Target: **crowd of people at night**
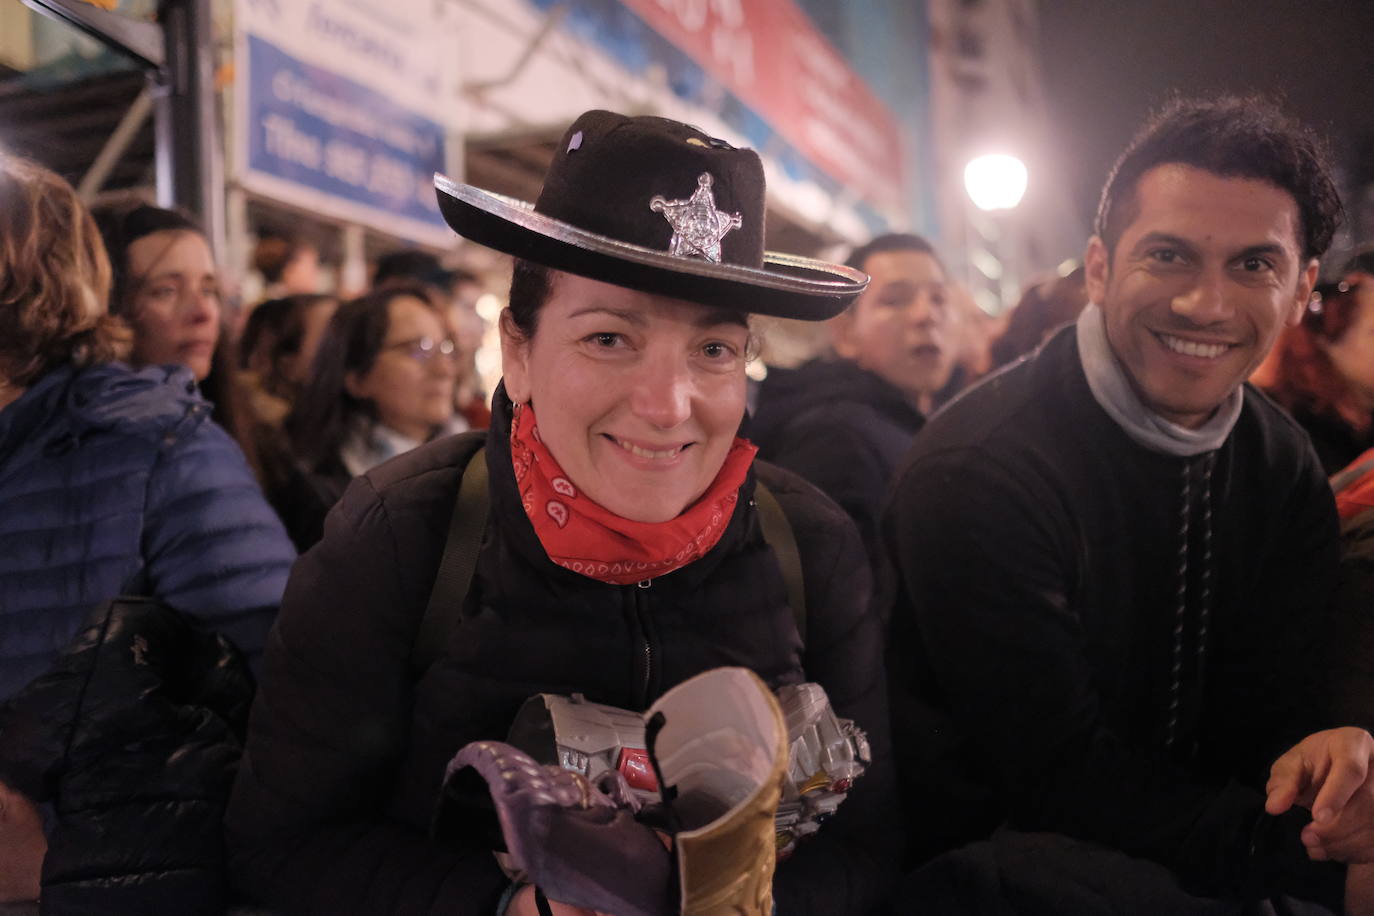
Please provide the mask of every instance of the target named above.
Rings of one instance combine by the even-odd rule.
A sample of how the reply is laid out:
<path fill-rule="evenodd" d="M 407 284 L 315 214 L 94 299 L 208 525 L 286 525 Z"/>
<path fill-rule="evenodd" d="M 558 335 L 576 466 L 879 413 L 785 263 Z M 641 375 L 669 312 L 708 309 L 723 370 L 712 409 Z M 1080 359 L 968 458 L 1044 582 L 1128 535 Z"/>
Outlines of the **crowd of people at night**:
<path fill-rule="evenodd" d="M 266 298 L 231 316 L 207 234 L 188 214 L 130 199 L 87 209 L 69 183 L 35 162 L 0 153 L 0 913 L 433 914 L 584 916 L 879 914 L 1374 914 L 1374 260 L 1374 250 L 1324 261 L 1345 215 L 1321 138 L 1264 97 L 1177 98 L 1148 118 L 1106 177 L 1091 237 L 1075 270 L 1045 275 L 995 329 L 927 238 L 892 232 L 855 246 L 844 264 L 765 251 L 765 171 L 758 155 L 666 118 L 588 111 L 566 129 L 533 206 L 437 176 L 438 205 L 455 235 L 510 256 L 512 281 L 498 320 L 501 380 L 487 391 L 477 371 L 479 278 L 411 248 L 382 256 L 361 296 L 320 295 L 313 246 L 265 236 L 254 257 Z M 557 723 L 523 731 L 531 702 L 642 719 L 644 756 L 626 743 L 600 773 Z M 842 727 L 855 778 L 809 761 L 784 694 L 810 684 Z M 828 347 L 806 363 L 745 374 L 765 345 L 757 316 L 826 323 Z M 735 674 L 687 711 L 669 701 L 721 668 Z M 783 826 L 786 805 L 816 814 L 807 830 Z"/>

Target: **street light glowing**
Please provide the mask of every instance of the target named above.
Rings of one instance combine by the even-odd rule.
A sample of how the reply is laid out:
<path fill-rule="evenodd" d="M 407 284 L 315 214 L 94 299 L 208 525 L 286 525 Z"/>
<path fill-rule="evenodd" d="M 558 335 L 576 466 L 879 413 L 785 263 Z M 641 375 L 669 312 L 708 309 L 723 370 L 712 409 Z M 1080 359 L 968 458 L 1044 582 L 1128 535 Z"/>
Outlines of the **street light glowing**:
<path fill-rule="evenodd" d="M 976 206 L 983 210 L 995 210 L 1012 209 L 1019 204 L 1027 188 L 1028 175 L 1026 167 L 1019 159 L 1009 155 L 996 154 L 977 157 L 967 164 L 964 175 L 966 190 Z"/>

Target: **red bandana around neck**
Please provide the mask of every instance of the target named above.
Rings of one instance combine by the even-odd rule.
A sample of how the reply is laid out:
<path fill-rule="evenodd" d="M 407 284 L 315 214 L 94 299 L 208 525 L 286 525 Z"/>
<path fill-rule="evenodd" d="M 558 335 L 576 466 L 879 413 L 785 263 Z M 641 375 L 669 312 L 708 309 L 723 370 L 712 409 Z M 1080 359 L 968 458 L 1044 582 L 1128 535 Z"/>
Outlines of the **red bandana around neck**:
<path fill-rule="evenodd" d="M 584 496 L 569 480 L 541 440 L 531 404 L 516 405 L 510 440 L 512 461 L 522 504 L 544 549 L 553 562 L 583 576 L 614 584 L 631 584 L 669 573 L 703 556 L 718 542 L 730 519 L 757 448 L 746 439 L 736 437 L 717 476 L 703 496 L 676 517 L 664 522 L 640 522 L 620 517 Z"/>

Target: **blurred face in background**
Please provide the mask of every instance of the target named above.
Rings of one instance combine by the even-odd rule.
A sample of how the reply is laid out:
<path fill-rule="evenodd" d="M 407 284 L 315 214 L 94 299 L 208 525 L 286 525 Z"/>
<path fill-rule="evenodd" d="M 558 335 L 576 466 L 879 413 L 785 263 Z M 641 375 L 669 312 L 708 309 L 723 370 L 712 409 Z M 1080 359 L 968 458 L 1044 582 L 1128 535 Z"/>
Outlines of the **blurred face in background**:
<path fill-rule="evenodd" d="M 132 299 L 127 311 L 135 336 L 132 358 L 136 364 L 176 364 L 188 367 L 200 382 L 209 374 L 213 354 L 220 335 L 221 299 L 216 269 L 207 241 L 199 233 L 184 230 L 163 230 L 140 238 L 128 246 L 128 274 L 134 279 Z"/>
<path fill-rule="evenodd" d="M 959 355 L 959 310 L 951 295 L 944 270 L 933 254 L 914 250 L 880 251 L 868 257 L 862 269 L 872 277 L 869 287 L 844 314 L 833 320 L 832 332 L 836 353 L 875 373 L 906 394 L 915 406 L 928 412 L 933 395 L 947 384 Z"/>
<path fill-rule="evenodd" d="M 345 379 L 346 388 L 353 397 L 371 402 L 381 423 L 414 441 L 423 442 L 452 417 L 454 388 L 457 375 L 455 363 L 456 349 L 446 325 L 436 310 L 424 301 L 409 295 L 398 295 L 388 305 L 388 333 L 376 358 L 367 373 L 350 372 Z"/>

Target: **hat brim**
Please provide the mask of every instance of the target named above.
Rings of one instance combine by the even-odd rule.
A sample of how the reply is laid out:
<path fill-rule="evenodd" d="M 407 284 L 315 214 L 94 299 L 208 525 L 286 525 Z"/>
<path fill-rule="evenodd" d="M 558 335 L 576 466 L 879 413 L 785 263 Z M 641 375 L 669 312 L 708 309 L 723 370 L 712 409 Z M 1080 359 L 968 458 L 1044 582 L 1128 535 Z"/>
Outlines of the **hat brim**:
<path fill-rule="evenodd" d="M 467 185 L 437 173 L 433 176 L 440 208 L 449 226 L 458 234 L 481 245 L 561 271 L 654 294 L 748 312 L 804 320 L 822 320 L 836 316 L 866 288 L 869 279 L 865 273 L 839 264 L 766 251 L 762 269 L 676 256 L 586 231 L 535 211 L 532 204 Z"/>

